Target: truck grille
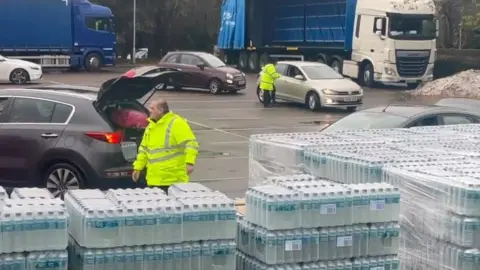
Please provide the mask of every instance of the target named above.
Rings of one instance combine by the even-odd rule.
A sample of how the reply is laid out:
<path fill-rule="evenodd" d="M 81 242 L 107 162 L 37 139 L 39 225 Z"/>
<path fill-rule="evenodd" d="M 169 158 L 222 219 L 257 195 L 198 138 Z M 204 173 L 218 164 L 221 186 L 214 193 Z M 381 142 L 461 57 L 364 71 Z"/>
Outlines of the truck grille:
<path fill-rule="evenodd" d="M 430 50 L 424 51 L 414 51 L 396 50 L 396 63 L 397 69 L 399 76 L 404 77 L 420 77 L 424 75 L 426 71 L 428 64 L 430 56 Z"/>

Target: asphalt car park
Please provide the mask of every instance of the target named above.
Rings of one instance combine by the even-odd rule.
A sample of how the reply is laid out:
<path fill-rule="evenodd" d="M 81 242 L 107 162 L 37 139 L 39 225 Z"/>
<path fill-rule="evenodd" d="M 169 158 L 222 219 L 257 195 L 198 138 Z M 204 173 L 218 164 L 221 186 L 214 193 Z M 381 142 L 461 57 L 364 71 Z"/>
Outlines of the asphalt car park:
<path fill-rule="evenodd" d="M 248 185 L 248 140 L 250 135 L 263 133 L 306 132 L 319 131 L 324 126 L 348 114 L 346 110 L 334 109 L 322 110 L 315 112 L 308 110 L 305 106 L 288 103 L 281 103 L 272 108 L 265 108 L 259 103 L 256 93 L 256 75 L 247 75 L 247 89 L 236 93 L 228 93 L 216 95 L 212 95 L 206 90 L 178 90 L 168 89 L 158 91 L 156 95 L 167 100 L 172 110 L 188 119 L 200 143 L 200 153 L 191 179 L 223 192 L 232 197 L 242 197 Z M 119 76 L 127 70 L 115 69 L 110 71 L 94 74 L 80 73 L 46 73 L 38 85 L 66 84 L 98 87 L 104 82 L 111 78 Z M 360 109 L 383 105 L 394 102 L 398 103 L 402 102 L 400 93 L 402 89 L 364 89 L 364 104 Z M 23 87 L 9 84 L 0 84 L 0 88 L 14 88 Z M 36 86 L 31 84 L 27 87 Z"/>

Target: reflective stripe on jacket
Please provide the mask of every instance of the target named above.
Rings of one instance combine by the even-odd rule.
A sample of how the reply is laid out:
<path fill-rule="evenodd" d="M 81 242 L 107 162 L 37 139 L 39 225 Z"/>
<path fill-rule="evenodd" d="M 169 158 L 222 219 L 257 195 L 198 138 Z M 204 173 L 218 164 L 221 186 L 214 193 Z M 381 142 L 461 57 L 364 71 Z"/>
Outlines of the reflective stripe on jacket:
<path fill-rule="evenodd" d="M 143 170 L 146 166 L 147 170 L 146 178 L 148 186 L 168 186 L 177 183 L 188 182 L 189 178 L 186 171 L 186 164 L 194 164 L 198 153 L 198 143 L 190 127 L 185 119 L 171 112 L 169 112 L 156 122 L 149 119 L 149 124 L 146 129 L 142 140 L 136 160 L 133 165 L 134 170 Z"/>
<path fill-rule="evenodd" d="M 273 64 L 267 64 L 262 68 L 260 85 L 260 89 L 268 91 L 270 91 L 274 89 L 274 81 L 281 76 L 280 75 L 280 74 L 276 72 L 275 67 Z"/>

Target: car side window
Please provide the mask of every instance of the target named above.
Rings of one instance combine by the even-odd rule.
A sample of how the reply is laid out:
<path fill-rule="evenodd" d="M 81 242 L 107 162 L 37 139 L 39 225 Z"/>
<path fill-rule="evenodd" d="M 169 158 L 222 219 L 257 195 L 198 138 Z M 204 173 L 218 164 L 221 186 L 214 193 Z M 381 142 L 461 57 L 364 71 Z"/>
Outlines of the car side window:
<path fill-rule="evenodd" d="M 178 58 L 178 55 L 172 55 L 168 57 L 165 61 L 165 62 L 170 63 L 176 63 Z"/>
<path fill-rule="evenodd" d="M 475 123 L 475 120 L 471 117 L 464 115 L 443 115 L 443 121 L 444 125 L 453 125 L 466 124 L 470 124 Z"/>
<path fill-rule="evenodd" d="M 439 124 L 438 120 L 438 116 L 429 116 L 427 117 L 426 117 L 419 119 L 408 126 L 409 127 L 413 127 L 430 126 L 438 126 Z"/>
<path fill-rule="evenodd" d="M 278 73 L 282 75 L 286 75 L 287 67 L 289 67 L 285 64 L 277 64 L 275 67 L 275 68 L 277 72 Z"/>
<path fill-rule="evenodd" d="M 8 121 L 6 122 L 13 123 L 65 123 L 69 117 L 73 109 L 71 106 L 63 104 L 45 100 L 30 98 L 15 98 L 15 99 L 12 105 Z"/>
<path fill-rule="evenodd" d="M 53 123 L 65 123 L 69 118 L 72 112 L 73 108 L 73 107 L 68 105 L 59 103 L 55 103 L 55 105 L 52 117 L 50 122 Z"/>
<path fill-rule="evenodd" d="M 0 98 L 0 116 L 1 116 L 6 108 L 6 107 L 8 104 L 8 98 Z"/>
<path fill-rule="evenodd" d="M 298 75 L 304 76 L 303 74 L 298 67 L 294 66 L 290 65 L 292 66 L 289 66 L 288 72 L 287 76 L 293 78 Z"/>
<path fill-rule="evenodd" d="M 181 58 L 181 64 L 189 65 L 193 65 L 195 66 L 201 64 L 203 64 L 203 61 L 199 58 L 195 56 L 191 55 L 182 55 Z"/>

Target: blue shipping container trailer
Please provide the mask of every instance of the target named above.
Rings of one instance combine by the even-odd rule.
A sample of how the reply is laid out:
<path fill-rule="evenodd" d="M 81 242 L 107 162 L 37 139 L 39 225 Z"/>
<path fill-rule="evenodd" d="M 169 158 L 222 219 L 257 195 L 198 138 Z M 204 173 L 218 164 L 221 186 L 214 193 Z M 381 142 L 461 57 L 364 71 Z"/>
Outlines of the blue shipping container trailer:
<path fill-rule="evenodd" d="M 85 68 L 92 71 L 97 70 L 102 66 L 114 65 L 115 61 L 116 33 L 114 29 L 113 14 L 109 8 L 93 4 L 86 0 L 2 0 L 0 8 L 0 54 L 6 57 L 20 59 L 35 62 L 44 67 L 58 67 Z"/>
<path fill-rule="evenodd" d="M 262 66 L 273 58 L 280 59 L 317 61 L 328 64 L 344 75 L 357 79 L 367 85 L 372 85 L 376 82 L 404 82 L 413 84 L 432 79 L 433 63 L 435 56 L 436 23 L 434 17 L 435 8 L 431 0 L 413 2 L 401 0 L 276 0 L 255 1 L 251 0 L 224 0 L 222 7 L 221 22 L 217 45 L 224 55 L 229 64 L 236 64 L 245 71 L 258 72 Z M 368 71 L 372 71 L 370 78 L 363 78 Z"/>

